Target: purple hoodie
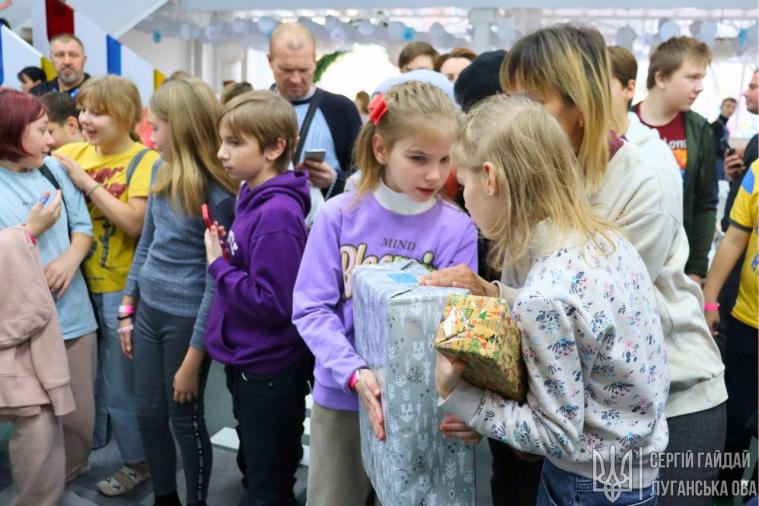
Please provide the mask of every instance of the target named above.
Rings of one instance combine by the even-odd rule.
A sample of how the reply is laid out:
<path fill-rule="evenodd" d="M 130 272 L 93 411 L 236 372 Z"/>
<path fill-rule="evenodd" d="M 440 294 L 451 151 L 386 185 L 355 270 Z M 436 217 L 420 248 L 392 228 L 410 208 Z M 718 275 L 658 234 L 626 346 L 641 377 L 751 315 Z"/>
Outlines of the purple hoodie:
<path fill-rule="evenodd" d="M 351 192 L 337 196 L 327 201 L 311 230 L 295 286 L 293 310 L 293 321 L 316 358 L 314 400 L 322 406 L 337 410 L 358 411 L 358 397 L 347 385 L 355 370 L 366 367 L 366 363 L 355 351 L 352 300 L 351 273 L 356 265 L 387 262 L 404 258 L 414 259 L 436 270 L 464 263 L 477 272 L 477 231 L 470 218 L 452 204 L 438 200 L 431 208 L 415 214 L 397 212 L 379 203 L 376 191 L 354 202 L 355 193 Z M 390 200 L 411 199 L 396 193 Z M 391 191 L 384 187 L 385 194 Z"/>
<path fill-rule="evenodd" d="M 304 218 L 310 208 L 308 177 L 304 171 L 289 171 L 251 189 L 245 184 L 241 189 L 236 208 L 236 215 L 227 237 L 232 259 L 217 258 L 207 269 L 216 282 L 216 290 L 204 337 L 207 345 L 207 350 L 213 359 L 250 373 L 265 374 L 277 372 L 291 365 L 307 353 L 307 349 L 291 319 L 294 286 L 307 236 Z"/>

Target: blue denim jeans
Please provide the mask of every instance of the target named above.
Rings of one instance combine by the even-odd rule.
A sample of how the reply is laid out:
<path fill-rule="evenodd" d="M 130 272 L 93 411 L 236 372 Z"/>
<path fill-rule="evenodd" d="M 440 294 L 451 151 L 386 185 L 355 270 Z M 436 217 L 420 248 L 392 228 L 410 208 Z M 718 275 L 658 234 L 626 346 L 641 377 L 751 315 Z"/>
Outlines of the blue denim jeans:
<path fill-rule="evenodd" d="M 537 506 L 593 506 L 602 505 L 625 506 L 655 506 L 656 500 L 655 489 L 653 485 L 643 489 L 624 492 L 615 500 L 610 500 L 604 492 L 604 484 L 596 483 L 596 490 L 594 490 L 594 480 L 565 471 L 552 464 L 549 460 L 545 459 L 543 465 L 541 480 L 538 491 Z"/>
<path fill-rule="evenodd" d="M 105 405 L 110 419 L 112 430 L 124 462 L 133 463 L 146 461 L 136 416 L 135 404 L 133 363 L 122 353 L 119 339 L 117 314 L 122 298 L 122 292 L 92 293 L 100 330 L 100 340 L 98 344 L 98 376 L 102 376 Z"/>

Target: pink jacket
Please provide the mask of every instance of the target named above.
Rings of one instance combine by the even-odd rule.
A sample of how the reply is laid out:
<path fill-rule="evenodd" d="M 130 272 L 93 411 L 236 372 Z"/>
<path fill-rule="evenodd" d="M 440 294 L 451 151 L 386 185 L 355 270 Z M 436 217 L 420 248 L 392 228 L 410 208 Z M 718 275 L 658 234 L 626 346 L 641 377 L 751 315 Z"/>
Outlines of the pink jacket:
<path fill-rule="evenodd" d="M 0 297 L 0 409 L 6 412 L 10 409 L 51 404 L 56 415 L 60 416 L 75 410 L 75 405 L 70 386 L 68 362 L 57 312 L 41 266 L 39 255 L 24 229 L 19 226 L 0 230 L 0 287 L 3 293 Z"/>

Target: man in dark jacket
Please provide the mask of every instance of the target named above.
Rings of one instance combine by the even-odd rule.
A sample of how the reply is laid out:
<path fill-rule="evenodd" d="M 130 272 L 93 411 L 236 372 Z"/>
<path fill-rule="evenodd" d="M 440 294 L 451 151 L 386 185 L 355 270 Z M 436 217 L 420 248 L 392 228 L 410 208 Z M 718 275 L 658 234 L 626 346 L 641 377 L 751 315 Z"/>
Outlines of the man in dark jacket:
<path fill-rule="evenodd" d="M 80 39 L 72 34 L 66 33 L 54 36 L 50 42 L 51 53 L 50 58 L 58 76 L 51 80 L 40 83 L 31 89 L 30 93 L 39 96 L 49 92 L 65 92 L 74 97 L 78 94 L 80 87 L 90 76 L 83 71 L 87 59 L 83 45 Z"/>
<path fill-rule="evenodd" d="M 716 120 L 711 124 L 716 147 L 716 154 L 718 177 L 720 180 L 725 178 L 724 167 L 725 151 L 730 148 L 729 141 L 730 134 L 727 127 L 728 120 L 734 113 L 737 107 L 737 99 L 730 97 L 723 99 L 720 108 L 720 113 Z"/>
<path fill-rule="evenodd" d="M 268 59 L 275 77 L 275 85 L 273 90 L 292 104 L 297 115 L 300 132 L 299 152 L 294 153 L 293 162 L 296 166 L 301 164 L 309 173 L 311 183 L 322 190 L 323 196 L 327 199 L 343 191 L 346 177 L 352 169 L 352 149 L 361 126 L 361 120 L 354 104 L 349 98 L 317 88 L 313 82 L 316 65 L 314 37 L 306 27 L 297 23 L 286 23 L 277 27 L 271 35 Z M 322 149 L 325 153 L 322 161 L 306 156 L 307 152 Z M 313 104 L 315 109 L 309 125 L 304 126 Z"/>
<path fill-rule="evenodd" d="M 634 108 L 643 123 L 658 130 L 661 137 L 671 148 L 680 168 L 684 180 L 683 195 L 683 222 L 690 248 L 690 255 L 685 267 L 686 273 L 699 284 L 707 272 L 709 252 L 715 231 L 717 196 L 717 183 L 715 145 L 712 130 L 705 118 L 691 110 L 691 106 L 703 89 L 702 83 L 707 67 L 711 60 L 711 52 L 707 45 L 695 39 L 685 36 L 672 38 L 659 45 L 651 56 L 647 80 L 648 96 Z"/>

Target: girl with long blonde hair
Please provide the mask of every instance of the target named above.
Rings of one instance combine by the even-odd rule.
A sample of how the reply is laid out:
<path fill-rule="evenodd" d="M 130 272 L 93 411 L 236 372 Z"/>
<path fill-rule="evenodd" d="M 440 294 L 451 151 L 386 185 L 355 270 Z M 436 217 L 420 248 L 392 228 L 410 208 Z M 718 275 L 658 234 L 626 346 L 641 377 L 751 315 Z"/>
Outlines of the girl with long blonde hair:
<path fill-rule="evenodd" d="M 175 445 L 170 425 L 180 448 L 186 482 L 187 504 L 205 504 L 211 469 L 212 453 L 203 415 L 203 392 L 210 362 L 206 355 L 203 336 L 215 286 L 211 277 L 206 274 L 205 249 L 202 236 L 205 226 L 200 207 L 206 203 L 214 220 L 226 227 L 232 223 L 237 186 L 230 178 L 215 155 L 219 141 L 217 125 L 221 109 L 210 88 L 199 79 L 179 78 L 167 82 L 152 96 L 148 116 L 154 130 L 154 140 L 165 162 L 153 175 L 153 184 L 147 207 L 144 231 L 139 242 L 122 301 L 119 322 L 122 352 L 134 362 L 137 417 L 147 460 L 151 470 L 157 506 L 180 504 L 176 489 Z"/>
<path fill-rule="evenodd" d="M 464 190 L 465 205 L 484 236 L 494 241 L 495 260 L 518 260 L 530 253 L 531 261 L 526 281 L 513 305 L 513 315 L 522 332 L 522 349 L 530 381 L 526 405 L 468 385 L 461 377 L 462 367 L 439 355 L 436 375 L 438 391 L 445 400 L 443 409 L 465 421 L 474 431 L 502 441 L 522 452 L 545 456 L 537 505 L 603 504 L 606 477 L 593 473 L 598 453 L 607 469 L 617 463 L 609 448 L 617 446 L 620 455 L 632 450 L 642 464 L 630 491 L 622 493 L 615 504 L 654 504 L 655 496 L 654 481 L 658 472 L 649 457 L 667 447 L 665 412 L 669 377 L 660 319 L 654 307 L 655 295 L 647 269 L 634 247 L 608 222 L 594 214 L 587 199 L 583 177 L 567 137 L 555 118 L 530 99 L 499 96 L 487 100 L 471 111 L 452 152 Z"/>
<path fill-rule="evenodd" d="M 724 368 L 717 348 L 702 318 L 703 296 L 698 286 L 687 277 L 684 270 L 688 255 L 688 242 L 683 227 L 681 191 L 669 183 L 669 178 L 643 159 L 635 147 L 624 142 L 611 131 L 611 112 L 610 65 L 603 36 L 595 29 L 572 25 L 556 25 L 539 30 L 520 39 L 509 52 L 501 67 L 501 86 L 508 95 L 524 95 L 538 102 L 556 118 L 569 138 L 584 176 L 584 186 L 595 214 L 614 223 L 640 254 L 654 283 L 656 304 L 662 323 L 672 379 L 666 411 L 670 433 L 669 451 L 717 451 L 722 448 L 725 430 L 725 401 Z M 524 262 L 504 269 L 500 283 L 496 286 L 462 269 L 440 274 L 434 282 L 438 284 L 465 283 L 481 293 L 500 294 L 512 302 L 525 282 L 527 269 Z M 716 470 L 704 468 L 694 470 L 674 465 L 662 469 L 662 480 L 709 479 L 716 478 Z M 709 498 L 687 497 L 686 504 L 709 504 Z M 525 487 L 526 479 L 518 483 L 521 489 L 537 490 L 538 480 L 535 476 L 532 487 Z M 675 504 L 675 497 L 659 498 L 664 504 Z M 704 427 L 695 438 L 692 427 Z"/>

